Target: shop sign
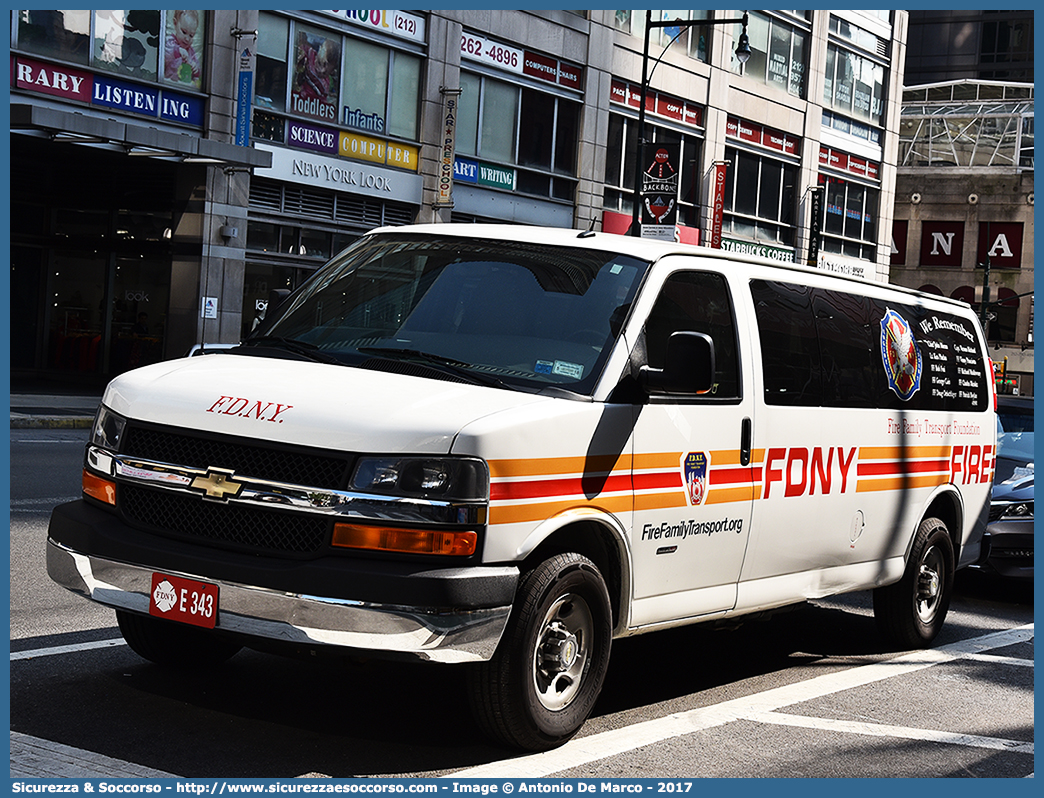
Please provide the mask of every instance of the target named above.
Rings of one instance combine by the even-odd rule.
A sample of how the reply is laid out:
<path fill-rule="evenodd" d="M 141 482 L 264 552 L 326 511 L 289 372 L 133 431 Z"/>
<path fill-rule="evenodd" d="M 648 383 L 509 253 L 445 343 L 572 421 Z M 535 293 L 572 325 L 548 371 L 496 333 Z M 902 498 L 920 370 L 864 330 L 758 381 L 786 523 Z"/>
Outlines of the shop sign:
<path fill-rule="evenodd" d="M 17 88 L 89 104 L 200 127 L 203 123 L 204 102 L 202 98 L 128 82 L 71 68 L 51 65 L 29 59 L 12 59 L 13 83 Z"/>
<path fill-rule="evenodd" d="M 493 68 L 518 74 L 577 90 L 582 88 L 583 67 L 565 63 L 552 57 L 517 48 L 488 39 L 484 37 L 464 32 L 461 38 L 460 57 L 482 63 Z"/>
<path fill-rule="evenodd" d="M 331 129 L 290 121 L 288 125 L 288 145 L 320 152 L 337 153 L 338 131 Z"/>
<path fill-rule="evenodd" d="M 906 260 L 908 229 L 908 220 L 893 220 L 893 225 L 891 245 L 891 252 L 890 265 L 906 265 Z"/>
<path fill-rule="evenodd" d="M 349 163 L 339 159 L 255 143 L 255 149 L 272 153 L 272 167 L 254 169 L 256 175 L 286 182 L 309 185 L 314 187 L 371 196 L 378 199 L 399 201 L 414 204 L 422 202 L 423 180 L 420 175 L 382 168 L 361 163 Z"/>
<path fill-rule="evenodd" d="M 79 101 L 90 102 L 93 83 L 93 74 L 66 67 L 60 67 L 24 59 L 17 59 L 15 63 L 15 84 L 18 88 Z"/>
<path fill-rule="evenodd" d="M 880 164 L 871 160 L 848 154 L 826 146 L 821 146 L 820 150 L 819 163 L 821 167 L 828 167 L 854 176 L 880 182 Z"/>
<path fill-rule="evenodd" d="M 938 267 L 958 267 L 962 265 L 964 226 L 963 222 L 933 222 L 925 221 L 922 225 L 922 231 L 920 257 L 920 265 Z"/>
<path fill-rule="evenodd" d="M 454 163 L 454 180 L 456 181 L 474 184 L 478 184 L 478 174 L 479 166 L 478 162 L 468 159 L 457 157 Z"/>
<path fill-rule="evenodd" d="M 459 107 L 459 98 L 462 88 L 445 88 L 439 89 L 443 95 L 443 127 L 441 155 L 439 163 L 439 174 L 435 207 L 453 207 L 452 193 L 455 176 L 455 152 L 456 124 Z"/>
<path fill-rule="evenodd" d="M 391 143 L 380 139 L 342 131 L 339 135 L 338 153 L 343 157 L 390 165 L 416 172 L 419 166 L 419 148 L 408 145 Z"/>
<path fill-rule="evenodd" d="M 184 95 L 165 90 L 161 92 L 160 117 L 167 120 L 179 122 L 199 127 L 203 126 L 203 118 L 204 102 L 201 98 Z"/>
<path fill-rule="evenodd" d="M 91 99 L 93 105 L 98 105 L 155 117 L 158 116 L 159 100 L 159 93 L 158 89 L 147 88 L 138 84 L 133 84 L 96 75 Z"/>
<path fill-rule="evenodd" d="M 726 124 L 726 135 L 744 142 L 776 151 L 791 156 L 797 156 L 800 142 L 800 138 L 778 130 L 734 117 L 728 117 Z"/>
<path fill-rule="evenodd" d="M 322 13 L 330 14 L 371 30 L 375 30 L 409 40 L 423 43 L 426 39 L 426 22 L 425 18 L 397 10 L 346 10 L 342 11 L 323 11 Z"/>
<path fill-rule="evenodd" d="M 869 268 L 872 264 L 867 262 L 844 257 L 831 253 L 820 252 L 818 259 L 818 268 L 838 274 L 866 280 L 870 278 Z"/>
<path fill-rule="evenodd" d="M 722 234 L 725 194 L 725 188 L 727 173 L 727 162 L 716 162 L 713 168 L 713 184 L 712 188 L 713 196 L 711 225 L 710 248 L 722 249 Z"/>
<path fill-rule="evenodd" d="M 510 190 L 514 190 L 515 186 L 516 174 L 514 169 L 507 168 L 484 163 L 478 163 L 478 185 L 488 187 Z"/>
<path fill-rule="evenodd" d="M 385 119 L 376 113 L 367 114 L 360 109 L 353 110 L 348 106 L 344 106 L 343 111 L 342 122 L 345 126 L 368 132 L 377 133 L 383 133 L 385 129 Z"/>
<path fill-rule="evenodd" d="M 784 263 L 795 263 L 795 254 L 793 249 L 771 246 L 757 242 L 739 240 L 727 238 L 722 238 L 721 249 L 734 253 L 767 258 Z"/>
<path fill-rule="evenodd" d="M 688 126 L 699 128 L 703 128 L 703 107 L 669 95 L 653 91 L 647 91 L 646 107 L 647 113 L 682 123 Z M 639 109 L 640 103 L 640 89 L 621 80 L 612 80 L 610 87 L 610 102 Z"/>
<path fill-rule="evenodd" d="M 977 265 L 984 265 L 988 257 L 991 268 L 1020 268 L 1022 263 L 1023 235 L 1023 223 L 979 222 L 977 253 Z"/>

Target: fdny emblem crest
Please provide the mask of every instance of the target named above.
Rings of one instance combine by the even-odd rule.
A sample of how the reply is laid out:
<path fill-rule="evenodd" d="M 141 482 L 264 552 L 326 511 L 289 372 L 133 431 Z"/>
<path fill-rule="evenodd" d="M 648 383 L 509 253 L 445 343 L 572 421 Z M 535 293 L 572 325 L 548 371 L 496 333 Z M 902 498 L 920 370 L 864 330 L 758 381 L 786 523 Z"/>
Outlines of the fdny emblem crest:
<path fill-rule="evenodd" d="M 683 473 L 686 496 L 690 506 L 700 506 L 704 501 L 708 492 L 707 475 L 709 462 L 707 454 L 702 452 L 689 452 L 683 460 Z"/>
<path fill-rule="evenodd" d="M 890 388 L 904 401 L 910 400 L 920 387 L 923 364 L 920 352 L 910 324 L 901 316 L 892 309 L 888 309 L 881 321 L 881 354 Z"/>

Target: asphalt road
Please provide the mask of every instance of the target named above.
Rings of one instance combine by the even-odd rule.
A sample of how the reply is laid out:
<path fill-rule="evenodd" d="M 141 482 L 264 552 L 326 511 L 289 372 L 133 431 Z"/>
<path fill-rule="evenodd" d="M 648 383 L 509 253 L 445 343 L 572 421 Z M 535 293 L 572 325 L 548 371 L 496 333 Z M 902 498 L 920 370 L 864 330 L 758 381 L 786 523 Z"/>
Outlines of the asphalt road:
<path fill-rule="evenodd" d="M 42 562 L 49 507 L 78 493 L 80 451 L 86 432 L 12 429 L 11 510 L 11 731 L 187 778 L 290 778 L 304 776 L 461 777 L 648 778 L 745 777 L 1024 777 L 1033 774 L 1033 608 L 1030 590 L 976 579 L 963 579 L 937 647 L 925 652 L 886 652 L 877 636 L 866 593 L 820 602 L 730 631 L 693 626 L 616 642 L 603 694 L 579 738 L 553 752 L 523 758 L 485 741 L 466 712 L 460 668 L 331 659 L 299 661 L 244 650 L 216 672 L 171 672 L 143 662 L 120 642 L 112 614 L 50 584 Z"/>

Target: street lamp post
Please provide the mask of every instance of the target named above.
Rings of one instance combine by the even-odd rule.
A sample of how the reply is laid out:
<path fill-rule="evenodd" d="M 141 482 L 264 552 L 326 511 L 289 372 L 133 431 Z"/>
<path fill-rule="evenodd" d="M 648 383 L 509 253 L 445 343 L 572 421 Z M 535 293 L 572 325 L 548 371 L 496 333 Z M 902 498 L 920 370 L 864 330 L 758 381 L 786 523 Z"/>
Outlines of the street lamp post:
<path fill-rule="evenodd" d="M 747 31 L 748 23 L 748 14 L 745 10 L 741 19 L 715 19 L 683 21 L 679 19 L 652 21 L 651 10 L 646 10 L 639 111 L 636 161 L 635 174 L 635 192 L 632 216 L 631 235 L 641 237 L 640 211 L 641 207 L 642 163 L 641 158 L 645 142 L 645 121 L 648 86 L 651 76 L 648 70 L 650 35 L 651 29 L 679 26 L 682 30 L 693 27 L 726 24 L 742 24 L 742 31 L 737 43 L 735 54 L 741 64 L 745 64 L 750 57 L 751 53 Z M 673 37 L 653 64 L 653 72 L 671 44 L 681 33 L 681 29 L 677 35 Z"/>

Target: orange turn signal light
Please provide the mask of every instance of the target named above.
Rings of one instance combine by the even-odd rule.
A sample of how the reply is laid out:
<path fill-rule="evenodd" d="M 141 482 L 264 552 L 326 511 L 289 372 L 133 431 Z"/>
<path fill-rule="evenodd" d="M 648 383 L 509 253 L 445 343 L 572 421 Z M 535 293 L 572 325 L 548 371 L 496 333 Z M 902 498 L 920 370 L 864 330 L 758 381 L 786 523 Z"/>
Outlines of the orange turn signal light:
<path fill-rule="evenodd" d="M 335 546 L 391 552 L 468 556 L 475 553 L 477 546 L 477 533 L 473 531 L 453 531 L 395 528 L 339 523 L 334 528 L 332 543 Z"/>
<path fill-rule="evenodd" d="M 84 469 L 82 479 L 82 490 L 84 494 L 88 496 L 113 506 L 116 506 L 116 488 L 115 483 L 97 476 L 85 470 Z"/>

